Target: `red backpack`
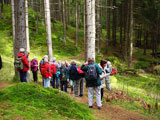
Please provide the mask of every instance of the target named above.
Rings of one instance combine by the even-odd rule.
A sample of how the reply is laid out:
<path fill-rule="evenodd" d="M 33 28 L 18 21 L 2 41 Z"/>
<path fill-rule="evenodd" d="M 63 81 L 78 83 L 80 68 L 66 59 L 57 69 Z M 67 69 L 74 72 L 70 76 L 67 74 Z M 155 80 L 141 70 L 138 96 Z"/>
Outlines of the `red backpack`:
<path fill-rule="evenodd" d="M 81 67 L 79 65 L 77 69 L 79 75 L 83 77 L 85 74 L 81 69 Z"/>
<path fill-rule="evenodd" d="M 116 74 L 116 72 L 115 68 L 112 67 L 112 71 L 110 75 L 112 76 Z"/>

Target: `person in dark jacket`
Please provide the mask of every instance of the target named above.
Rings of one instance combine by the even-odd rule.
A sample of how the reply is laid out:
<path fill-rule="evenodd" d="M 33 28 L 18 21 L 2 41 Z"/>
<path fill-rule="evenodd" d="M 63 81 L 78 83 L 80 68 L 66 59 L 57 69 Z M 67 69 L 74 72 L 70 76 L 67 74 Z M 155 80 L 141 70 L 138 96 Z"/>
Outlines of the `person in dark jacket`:
<path fill-rule="evenodd" d="M 67 76 L 68 80 L 66 81 L 69 81 L 69 79 L 73 80 L 74 88 L 75 97 L 83 96 L 83 87 L 82 89 L 83 85 L 82 83 L 81 80 L 82 82 L 82 78 L 78 73 L 78 66 L 77 66 L 75 61 L 73 60 L 71 63 L 71 65 L 68 71 L 68 75 Z M 79 93 L 79 88 L 80 90 L 80 96 Z M 81 83 L 82 85 L 79 84 Z"/>
<path fill-rule="evenodd" d="M 25 55 L 25 49 L 24 48 L 20 48 L 20 50 L 18 51 L 20 51 L 18 55 L 17 56 L 17 57 L 21 57 L 23 63 L 23 67 L 24 66 L 22 70 L 19 70 L 20 74 L 20 78 L 21 82 L 27 82 L 26 76 L 27 78 L 27 72 L 29 69 L 29 64 L 26 56 Z"/>
<path fill-rule="evenodd" d="M 102 106 L 101 101 L 101 89 L 100 85 L 101 85 L 100 75 L 102 74 L 102 70 L 97 63 L 96 65 L 93 58 L 89 58 L 88 61 L 88 63 L 86 63 L 81 66 L 81 70 L 85 72 L 86 76 L 85 74 L 86 81 L 86 85 L 88 89 L 88 100 L 89 108 L 92 108 L 93 104 L 93 95 L 94 97 L 93 93 L 95 90 L 96 96 L 96 101 L 98 109 L 101 109 Z M 89 69 L 91 69 L 91 66 L 94 66 L 94 69 L 97 77 L 95 78 L 97 79 L 92 80 L 91 81 L 87 75 L 89 73 Z"/>
<path fill-rule="evenodd" d="M 33 59 L 31 62 L 31 70 L 33 74 L 34 83 L 35 82 L 39 81 L 38 80 L 37 74 L 38 70 L 38 64 L 37 57 L 35 55 Z"/>
<path fill-rule="evenodd" d="M 2 67 L 2 60 L 0 55 L 0 70 Z"/>

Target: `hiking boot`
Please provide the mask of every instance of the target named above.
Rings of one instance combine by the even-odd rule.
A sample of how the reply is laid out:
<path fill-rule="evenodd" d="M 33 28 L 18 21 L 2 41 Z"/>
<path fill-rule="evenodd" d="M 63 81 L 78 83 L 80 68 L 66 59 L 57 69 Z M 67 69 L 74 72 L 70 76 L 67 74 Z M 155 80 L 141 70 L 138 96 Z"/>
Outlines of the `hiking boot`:
<path fill-rule="evenodd" d="M 92 108 L 92 106 L 89 106 L 89 108 Z"/>
<path fill-rule="evenodd" d="M 101 107 L 98 107 L 99 110 L 101 110 Z"/>
<path fill-rule="evenodd" d="M 82 97 L 84 95 L 81 94 L 78 96 Z"/>

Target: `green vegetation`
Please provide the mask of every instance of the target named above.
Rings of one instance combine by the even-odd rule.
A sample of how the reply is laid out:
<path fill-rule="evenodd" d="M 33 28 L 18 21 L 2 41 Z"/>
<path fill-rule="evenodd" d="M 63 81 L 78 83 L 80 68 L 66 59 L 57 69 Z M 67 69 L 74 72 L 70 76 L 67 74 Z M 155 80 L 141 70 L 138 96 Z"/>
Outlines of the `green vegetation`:
<path fill-rule="evenodd" d="M 55 89 L 48 88 L 44 88 L 39 85 L 35 84 L 30 84 L 23 83 L 12 86 L 11 86 L 2 90 L 0 90 L 0 119 L 19 119 L 17 118 L 26 119 L 45 119 L 49 120 L 58 119 L 80 119 L 89 120 L 93 119 L 93 116 L 87 106 L 83 104 L 75 102 L 74 100 L 71 100 L 69 96 L 65 93 Z"/>

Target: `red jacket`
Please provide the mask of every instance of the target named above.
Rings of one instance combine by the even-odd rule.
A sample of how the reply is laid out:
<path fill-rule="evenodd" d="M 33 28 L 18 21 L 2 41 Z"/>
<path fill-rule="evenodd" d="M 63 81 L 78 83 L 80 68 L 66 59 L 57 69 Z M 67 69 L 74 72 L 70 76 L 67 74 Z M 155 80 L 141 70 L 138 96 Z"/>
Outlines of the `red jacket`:
<path fill-rule="evenodd" d="M 41 64 L 40 66 L 41 70 L 41 73 L 42 77 L 47 78 L 51 77 L 52 76 L 51 71 L 51 67 L 48 62 L 45 62 L 45 64 Z"/>
<path fill-rule="evenodd" d="M 16 56 L 18 57 L 22 57 L 22 61 L 24 66 L 22 70 L 21 71 L 25 72 L 29 70 L 29 63 L 26 56 L 22 53 L 20 53 Z"/>
<path fill-rule="evenodd" d="M 56 69 L 56 65 L 55 64 L 51 64 L 51 72 L 52 74 L 56 74 L 57 73 Z"/>

